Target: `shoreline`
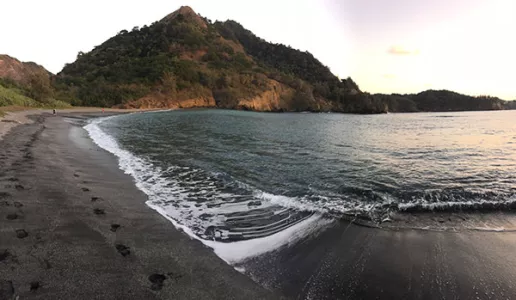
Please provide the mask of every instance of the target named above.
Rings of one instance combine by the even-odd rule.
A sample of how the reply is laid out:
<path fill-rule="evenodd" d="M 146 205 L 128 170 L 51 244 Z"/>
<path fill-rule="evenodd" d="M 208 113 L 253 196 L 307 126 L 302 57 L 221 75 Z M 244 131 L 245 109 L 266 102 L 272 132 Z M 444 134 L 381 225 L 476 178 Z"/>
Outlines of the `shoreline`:
<path fill-rule="evenodd" d="M 484 232 L 480 231 L 458 232 L 449 232 L 425 231 L 409 229 L 389 230 L 360 226 L 344 220 L 333 222 L 331 227 L 316 236 L 312 236 L 290 247 L 286 247 L 262 257 L 255 258 L 240 265 L 248 275 L 267 288 L 280 292 L 287 297 L 294 299 L 511 299 L 516 293 L 516 260 L 512 254 L 516 249 L 516 232 Z"/>
<path fill-rule="evenodd" d="M 373 228 L 355 224 L 350 220 L 336 220 L 324 231 L 304 237 L 296 243 L 234 265 L 227 264 L 210 249 L 179 230 L 168 220 L 146 204 L 147 196 L 136 187 L 132 177 L 118 168 L 118 158 L 94 144 L 80 122 L 91 117 L 109 117 L 109 113 L 85 112 L 60 113 L 57 117 L 47 113 L 31 116 L 32 123 L 14 127 L 0 142 L 0 189 L 0 300 L 18 296 L 22 299 L 193 299 L 278 299 L 282 296 L 291 299 L 372 299 L 378 298 L 407 299 L 509 299 L 516 291 L 516 260 L 512 255 L 516 249 L 515 232 L 458 231 L 435 231 L 406 228 Z M 497 220 L 501 215 L 471 214 L 472 221 Z M 428 221 L 440 224 L 441 213 L 427 213 Z M 506 221 L 514 220 L 514 216 L 506 214 Z M 421 215 L 408 215 L 420 220 Z"/>
<path fill-rule="evenodd" d="M 5 114 L 4 116 L 0 115 L 0 140 L 12 129 L 19 125 L 30 124 L 34 121 L 29 117 L 45 114 L 43 115 L 52 115 L 52 109 L 36 108 L 23 108 L 19 109 L 3 111 Z M 107 116 L 117 114 L 125 114 L 139 112 L 160 111 L 160 109 L 124 109 L 108 108 L 86 107 L 71 107 L 73 108 L 56 109 L 57 115 L 67 115 L 69 116 L 73 114 L 78 115 L 87 115 L 89 114 L 98 115 L 98 117 Z"/>
<path fill-rule="evenodd" d="M 120 170 L 115 157 L 92 142 L 83 128 L 74 124 L 77 120 L 66 121 L 65 117 L 88 117 L 109 115 L 85 112 L 60 113 L 57 117 L 43 113 L 31 117 L 34 122 L 12 128 L 0 143 L 0 186 L 6 187 L 0 194 L 0 300 L 18 296 L 22 299 L 161 299 L 276 299 L 281 298 L 260 286 L 222 261 L 208 248 L 179 231 L 168 221 L 145 204 L 146 196 L 136 188 L 131 177 Z"/>

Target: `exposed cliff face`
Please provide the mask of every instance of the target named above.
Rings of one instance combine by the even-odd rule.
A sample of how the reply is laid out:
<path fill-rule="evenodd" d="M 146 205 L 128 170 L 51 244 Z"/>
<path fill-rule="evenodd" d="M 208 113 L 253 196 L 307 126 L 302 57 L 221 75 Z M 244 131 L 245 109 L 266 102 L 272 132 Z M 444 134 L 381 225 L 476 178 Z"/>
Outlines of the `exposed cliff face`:
<path fill-rule="evenodd" d="M 293 98 L 295 91 L 291 88 L 274 80 L 270 80 L 267 90 L 253 97 L 246 99 L 241 99 L 238 103 L 236 108 L 242 110 L 265 111 L 284 111 L 289 110 L 291 102 Z"/>
<path fill-rule="evenodd" d="M 6 78 L 11 80 L 17 83 L 26 85 L 29 84 L 32 78 L 37 75 L 38 76 L 42 75 L 48 77 L 50 76 L 50 73 L 43 67 L 32 62 L 22 62 L 15 58 L 11 57 L 7 55 L 0 55 L 0 78 Z"/>
<path fill-rule="evenodd" d="M 187 6 L 181 6 L 179 9 L 168 15 L 159 22 L 165 22 L 165 23 L 169 22 L 178 18 L 184 19 L 195 23 L 199 26 L 203 28 L 207 28 L 207 24 L 206 23 L 191 7 Z"/>
<path fill-rule="evenodd" d="M 163 109 L 198 108 L 211 108 L 216 107 L 216 103 L 213 96 L 203 96 L 192 98 L 182 99 L 180 100 L 175 97 L 168 97 L 161 95 L 153 94 L 155 95 L 149 95 L 134 101 L 124 104 L 118 106 L 118 108 L 133 108 L 150 109 L 154 108 Z"/>

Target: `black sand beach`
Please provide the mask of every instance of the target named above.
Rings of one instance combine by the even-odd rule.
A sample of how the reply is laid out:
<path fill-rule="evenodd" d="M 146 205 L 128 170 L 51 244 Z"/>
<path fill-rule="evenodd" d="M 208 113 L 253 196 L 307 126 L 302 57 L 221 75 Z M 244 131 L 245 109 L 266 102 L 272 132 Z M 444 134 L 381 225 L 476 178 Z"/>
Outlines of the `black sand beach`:
<path fill-rule="evenodd" d="M 176 230 L 171 223 L 145 205 L 146 196 L 135 187 L 130 177 L 118 170 L 115 158 L 92 143 L 83 129 L 61 116 L 39 115 L 34 123 L 15 127 L 0 142 L 0 299 L 54 299 L 274 299 L 278 298 L 222 261 L 209 249 Z M 82 114 L 69 115 L 78 118 Z"/>
<path fill-rule="evenodd" d="M 514 299 L 516 295 L 516 259 L 513 254 L 516 250 L 516 232 L 440 232 L 421 230 L 398 230 L 370 228 L 352 224 L 346 221 L 338 221 L 332 227 L 316 237 L 262 258 L 246 263 L 245 268 L 266 287 L 277 290 L 294 299 Z"/>
<path fill-rule="evenodd" d="M 332 227 L 315 237 L 309 237 L 295 245 L 251 260 L 242 265 L 249 277 L 239 273 L 219 259 L 212 251 L 175 229 L 171 223 L 144 204 L 146 196 L 135 187 L 130 177 L 118 170 L 115 158 L 92 143 L 83 129 L 73 119 L 83 118 L 84 113 L 57 117 L 46 115 L 35 116 L 36 123 L 15 127 L 0 143 L 0 299 L 12 299 L 13 295 L 25 299 L 276 299 L 284 296 L 293 299 L 515 299 L 516 293 L 516 232 L 481 232 L 477 231 L 445 232 L 405 229 L 398 230 L 370 228 L 336 220 Z"/>

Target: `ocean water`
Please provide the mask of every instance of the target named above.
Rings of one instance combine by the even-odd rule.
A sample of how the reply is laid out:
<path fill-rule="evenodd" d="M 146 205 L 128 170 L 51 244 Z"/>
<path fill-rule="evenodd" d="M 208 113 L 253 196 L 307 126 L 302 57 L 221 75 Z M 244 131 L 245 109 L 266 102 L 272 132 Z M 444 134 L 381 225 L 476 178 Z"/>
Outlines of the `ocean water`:
<path fill-rule="evenodd" d="M 95 143 L 118 157 L 120 168 L 133 177 L 137 186 L 149 196 L 147 204 L 193 237 L 213 248 L 218 255 L 230 263 L 236 263 L 281 247 L 322 230 L 342 215 L 357 215 L 374 220 L 381 220 L 393 212 L 404 214 L 428 210 L 455 211 L 511 210 L 516 207 L 516 111 L 428 113 L 373 115 L 265 113 L 219 110 L 189 110 L 130 114 L 92 120 L 85 128 Z"/>

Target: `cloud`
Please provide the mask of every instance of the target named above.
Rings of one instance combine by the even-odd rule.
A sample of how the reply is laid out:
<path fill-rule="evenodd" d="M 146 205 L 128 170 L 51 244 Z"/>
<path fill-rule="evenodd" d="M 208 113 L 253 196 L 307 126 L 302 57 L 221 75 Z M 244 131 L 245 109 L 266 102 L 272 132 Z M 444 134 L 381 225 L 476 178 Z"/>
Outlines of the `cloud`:
<path fill-rule="evenodd" d="M 389 48 L 387 52 L 392 55 L 417 55 L 419 54 L 419 50 L 415 49 L 412 49 L 401 46 L 394 45 Z"/>
<path fill-rule="evenodd" d="M 386 79 L 395 79 L 396 77 L 396 75 L 394 74 L 383 74 L 382 77 Z"/>

